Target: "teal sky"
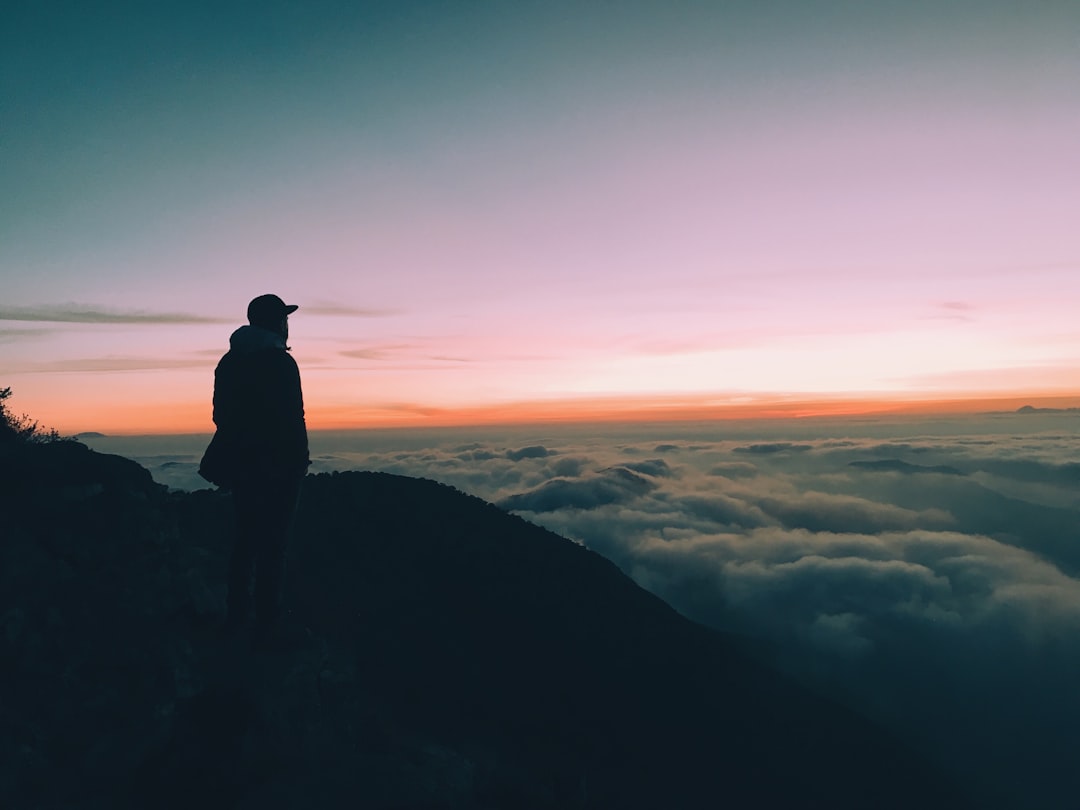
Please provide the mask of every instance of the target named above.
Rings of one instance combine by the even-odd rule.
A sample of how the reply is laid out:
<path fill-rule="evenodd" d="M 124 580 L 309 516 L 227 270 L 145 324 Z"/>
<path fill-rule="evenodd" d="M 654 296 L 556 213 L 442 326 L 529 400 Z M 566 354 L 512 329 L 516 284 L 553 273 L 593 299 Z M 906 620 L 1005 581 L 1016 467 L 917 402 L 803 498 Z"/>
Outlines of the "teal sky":
<path fill-rule="evenodd" d="M 1077 391 L 1080 337 L 1065 301 L 1080 291 L 1075 212 L 1080 173 L 1080 6 L 1072 2 L 923 2 L 419 3 L 34 3 L 9 11 L 0 36 L 0 271 L 6 298 L 0 316 L 0 372 L 38 407 L 57 413 L 76 372 L 121 375 L 120 389 L 137 398 L 143 384 L 117 368 L 172 372 L 167 387 L 179 401 L 194 402 L 199 364 L 220 348 L 249 297 L 272 290 L 301 305 L 309 320 L 294 327 L 296 353 L 338 418 L 397 406 L 447 407 L 587 396 L 671 396 L 717 392 L 1009 390 Z M 355 372 L 370 382 L 361 398 L 346 378 Z M 809 364 L 851 373 L 799 374 Z"/>

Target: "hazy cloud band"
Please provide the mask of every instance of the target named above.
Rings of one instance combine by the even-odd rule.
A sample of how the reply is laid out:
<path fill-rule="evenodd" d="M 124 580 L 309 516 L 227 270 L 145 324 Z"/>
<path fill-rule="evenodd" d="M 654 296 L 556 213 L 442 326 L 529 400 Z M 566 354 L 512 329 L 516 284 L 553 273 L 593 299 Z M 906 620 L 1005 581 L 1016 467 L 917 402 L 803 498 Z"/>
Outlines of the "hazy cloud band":
<path fill-rule="evenodd" d="M 202 324 L 214 324 L 231 322 L 226 319 L 196 315 L 191 313 L 132 311 L 109 310 L 79 305 L 63 305 L 61 306 L 12 307 L 0 308 L 0 321 L 63 323 L 173 325 Z"/>

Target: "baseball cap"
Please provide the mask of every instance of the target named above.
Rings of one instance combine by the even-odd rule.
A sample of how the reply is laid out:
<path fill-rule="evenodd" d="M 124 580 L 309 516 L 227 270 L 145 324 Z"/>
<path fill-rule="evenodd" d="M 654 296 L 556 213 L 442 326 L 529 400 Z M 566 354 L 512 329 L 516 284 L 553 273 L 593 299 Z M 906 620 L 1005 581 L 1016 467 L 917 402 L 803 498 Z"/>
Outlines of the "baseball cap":
<path fill-rule="evenodd" d="M 271 294 L 266 294 L 254 298 L 249 304 L 247 310 L 247 316 L 250 323 L 255 324 L 276 324 L 284 317 L 298 310 L 298 305 L 288 305 L 278 296 Z"/>

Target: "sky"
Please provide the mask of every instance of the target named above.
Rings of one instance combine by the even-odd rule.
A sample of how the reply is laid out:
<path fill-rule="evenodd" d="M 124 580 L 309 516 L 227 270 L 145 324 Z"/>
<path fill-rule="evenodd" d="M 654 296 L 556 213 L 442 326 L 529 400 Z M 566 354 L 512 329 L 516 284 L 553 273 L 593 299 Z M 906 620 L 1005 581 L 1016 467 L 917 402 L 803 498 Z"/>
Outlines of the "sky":
<path fill-rule="evenodd" d="M 603 554 L 640 584 L 697 622 L 753 640 L 756 649 L 811 688 L 858 710 L 934 760 L 984 808 L 1051 810 L 1074 805 L 1080 782 L 1073 760 L 1080 745 L 1080 699 L 1075 682 L 1080 660 L 1080 412 L 942 416 L 906 416 L 592 426 L 556 425 L 313 432 L 313 474 L 362 469 L 434 479 L 485 499 Z M 161 482 L 178 489 L 206 489 L 195 473 L 206 436 L 118 437 L 85 440 L 94 449 L 135 457 Z M 372 542 L 362 526 L 343 542 Z"/>
<path fill-rule="evenodd" d="M 1080 403 L 1080 253 L 1075 228 L 1080 162 L 1080 6 L 1071 0 L 910 2 L 756 0 L 752 2 L 416 2 L 57 2 L 8 8 L 0 42 L 0 384 L 15 389 L 17 406 L 65 432 L 176 433 L 209 431 L 212 371 L 252 297 L 270 291 L 301 307 L 291 320 L 291 346 L 302 371 L 310 426 L 323 428 L 585 418 L 841 413 L 938 400 Z"/>

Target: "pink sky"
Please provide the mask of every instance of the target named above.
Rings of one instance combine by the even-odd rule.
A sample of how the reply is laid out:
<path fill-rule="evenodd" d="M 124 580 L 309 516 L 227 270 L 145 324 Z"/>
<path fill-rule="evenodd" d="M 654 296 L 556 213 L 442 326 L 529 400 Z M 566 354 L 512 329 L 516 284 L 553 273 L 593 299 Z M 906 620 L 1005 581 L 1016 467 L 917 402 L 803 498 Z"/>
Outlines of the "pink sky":
<path fill-rule="evenodd" d="M 302 306 L 291 326 L 313 424 L 391 422 L 402 414 L 481 413 L 577 410 L 583 402 L 719 403 L 797 399 L 939 399 L 987 396 L 1080 395 L 1080 331 L 1074 314 L 1080 283 L 1075 207 L 1080 180 L 1080 49 L 1060 30 L 1075 14 L 1051 4 L 1040 19 L 1014 17 L 1001 6 L 973 32 L 964 20 L 913 15 L 899 29 L 869 15 L 854 21 L 857 36 L 796 15 L 775 31 L 756 18 L 635 20 L 590 49 L 585 33 L 566 29 L 530 51 L 529 19 L 499 21 L 508 52 L 460 49 L 436 27 L 426 31 L 430 71 L 386 45 L 384 88 L 346 45 L 320 62 L 296 62 L 326 72 L 308 91 L 293 71 L 284 85 L 268 70 L 214 85 L 216 110 L 194 89 L 167 82 L 87 125 L 60 192 L 35 197 L 29 168 L 22 182 L 42 213 L 22 226 L 14 208 L 0 255 L 6 298 L 0 308 L 0 383 L 15 388 L 17 406 L 66 431 L 208 430 L 212 369 L 252 296 L 271 291 Z M 205 130 L 184 118 L 180 132 L 160 128 L 183 105 L 214 112 Z M 709 29 L 753 32 L 756 44 L 716 48 Z M 414 23 L 387 21 L 388 44 Z M 240 144 L 226 137 L 233 127 L 258 135 Z M 505 69 L 489 76 L 489 56 Z"/>

